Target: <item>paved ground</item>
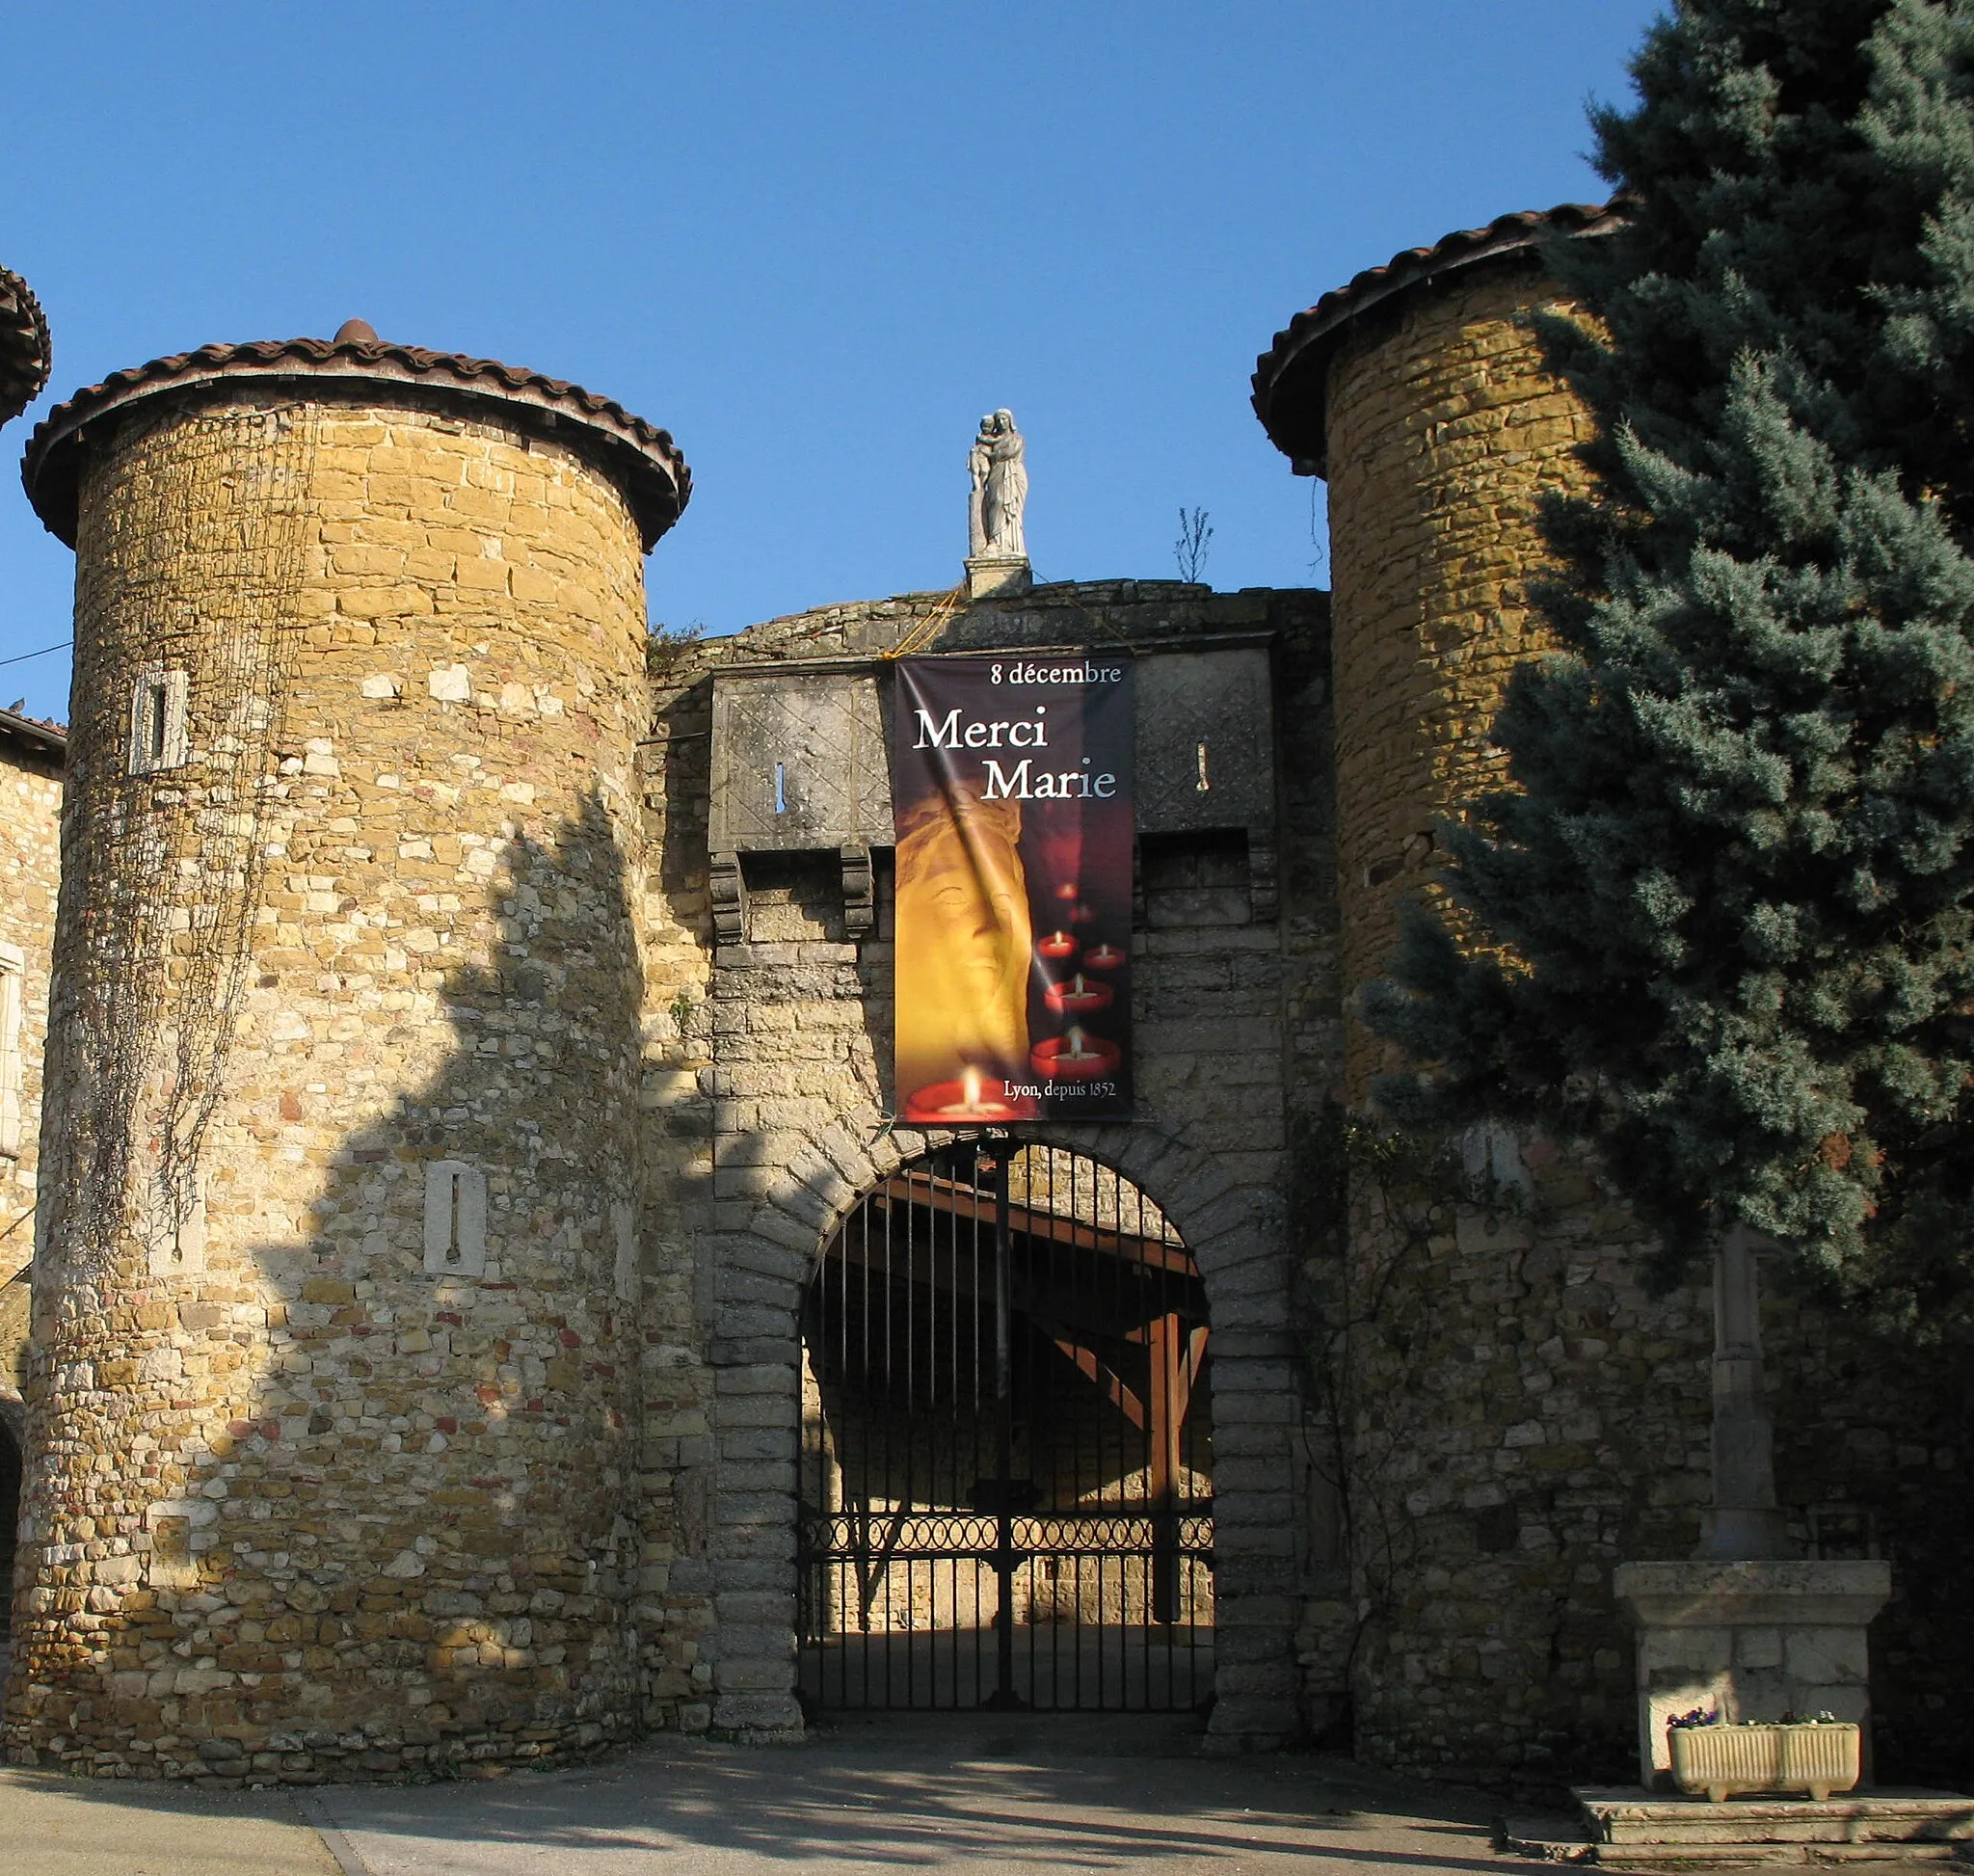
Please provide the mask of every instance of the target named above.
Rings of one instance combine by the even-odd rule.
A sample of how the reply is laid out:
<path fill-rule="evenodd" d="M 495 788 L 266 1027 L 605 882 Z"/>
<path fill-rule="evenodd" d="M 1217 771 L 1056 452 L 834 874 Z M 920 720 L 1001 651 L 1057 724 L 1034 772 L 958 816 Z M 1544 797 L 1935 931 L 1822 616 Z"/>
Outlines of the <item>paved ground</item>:
<path fill-rule="evenodd" d="M 324 1788 L 312 1793 L 190 1794 L 0 1771 L 0 1876 L 763 1876 L 806 1864 L 849 1873 L 956 1869 L 969 1876 L 1056 1875 L 1155 1863 L 1160 1876 L 1287 1876 L 1287 1872 L 1509 1871 L 1534 1868 L 1491 1851 L 1488 1803 L 1368 1773 L 1342 1760 L 1296 1755 L 1213 1759 L 1167 1725 L 1075 1718 L 1027 1723 L 912 1715 L 910 1720 L 835 1726 L 803 1748 L 761 1751 L 659 1740 L 593 1769 L 429 1786 Z"/>

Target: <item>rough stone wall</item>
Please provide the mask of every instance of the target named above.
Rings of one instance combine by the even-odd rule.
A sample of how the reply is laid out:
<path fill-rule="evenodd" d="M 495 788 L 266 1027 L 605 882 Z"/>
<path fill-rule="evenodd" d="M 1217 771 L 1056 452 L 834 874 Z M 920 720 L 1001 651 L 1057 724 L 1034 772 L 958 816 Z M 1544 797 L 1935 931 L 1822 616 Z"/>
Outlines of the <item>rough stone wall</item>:
<path fill-rule="evenodd" d="M 1445 289 L 1410 294 L 1396 313 L 1367 321 L 1331 364 L 1328 390 L 1336 705 L 1336 775 L 1345 995 L 1378 975 L 1396 941 L 1398 900 L 1419 890 L 1435 863 L 1435 821 L 1500 778 L 1500 761 L 1485 736 L 1508 671 L 1543 642 L 1527 605 L 1526 582 L 1542 559 L 1533 522 L 1540 495 L 1583 480 L 1572 451 L 1589 436 L 1589 417 L 1544 370 L 1527 316 L 1532 307 L 1558 305 L 1539 274 L 1517 266 L 1487 271 Z M 1354 1021 L 1346 1041 L 1351 1096 L 1361 1101 L 1381 1059 L 1375 1041 Z"/>
<path fill-rule="evenodd" d="M 1963 1348 L 1918 1348 L 1781 1296 L 1768 1307 L 1769 1380 L 1774 1416 L 1778 1497 L 1789 1513 L 1792 1536 L 1810 1555 L 1887 1558 L 1892 1564 L 1892 1600 L 1872 1627 L 1871 1669 L 1876 1772 L 1882 1782 L 1966 1790 L 1974 1780 L 1974 1723 L 1965 1695 L 1974 1682 L 1974 1626 L 1965 1618 L 1974 1590 L 1974 1498 L 1966 1480 L 1974 1459 L 1974 1388 Z"/>
<path fill-rule="evenodd" d="M 558 1754 L 626 1732 L 641 1718 L 634 1621 L 636 968 L 629 899 L 638 865 L 633 753 L 647 721 L 641 545 L 619 494 L 573 451 L 415 403 L 192 404 L 97 445 L 84 480 L 78 570 L 76 697 L 48 1090 L 66 1150 L 43 1163 L 23 1547 L 6 1732 L 17 1759 L 114 1775 L 320 1779 Z M 131 774 L 132 684 L 185 672 L 184 762 Z M 485 1175 L 485 1271 L 471 1274 L 469 1189 L 440 1206 L 440 1273 L 428 1273 L 427 1163 L 445 1158 Z"/>
<path fill-rule="evenodd" d="M 15 1146 L 12 1153 L 0 1152 L 0 1412 L 17 1436 L 27 1322 L 27 1274 L 33 1252 L 33 1218 L 40 1149 L 42 1064 L 48 1019 L 49 959 L 60 871 L 60 822 L 63 786 L 60 761 L 32 746 L 0 737 L 0 939 L 20 960 Z M 10 1533 L 0 1536 L 0 1550 L 11 1542 Z"/>
<path fill-rule="evenodd" d="M 943 1139 L 890 1128 L 890 875 L 880 862 L 878 930 L 859 944 L 846 936 L 833 860 L 750 858 L 747 941 L 711 951 L 705 844 L 709 711 L 705 672 L 728 660 L 884 653 L 942 608 L 944 594 L 822 608 L 681 654 L 661 682 L 644 785 L 654 865 L 643 922 L 647 955 L 668 960 L 646 993 L 646 1103 L 654 1117 L 650 1148 L 680 1199 L 668 1293 L 677 1300 L 668 1355 L 651 1359 L 648 1478 L 678 1506 L 678 1556 L 654 1565 L 648 1586 L 669 1640 L 653 1657 L 682 1724 L 763 1736 L 793 1731 L 793 1467 L 799 1412 L 797 1302 L 827 1228 L 879 1177 Z M 1213 594 L 1173 582 L 1087 582 L 955 610 L 924 649 L 1210 642 L 1213 631 L 1271 628 L 1280 632 L 1285 737 L 1314 832 L 1285 829 L 1282 922 L 1255 925 L 1216 880 L 1147 872 L 1147 925 L 1134 937 L 1141 1121 L 1132 1128 L 1057 1129 L 1051 1137 L 1126 1171 L 1180 1226 L 1206 1272 L 1214 1323 L 1220 1680 L 1214 1725 L 1232 1736 L 1281 1736 L 1301 1727 L 1296 1628 L 1314 1679 L 1334 1702 L 1339 1660 L 1323 1619 L 1304 1621 L 1311 1589 L 1347 1610 L 1333 1532 L 1310 1542 L 1310 1458 L 1290 1314 L 1282 1185 L 1290 1128 L 1338 1090 L 1333 907 L 1326 852 L 1327 645 L 1321 594 Z"/>
<path fill-rule="evenodd" d="M 21 1388 L 26 1370 L 43 1055 L 47 1023 L 50 946 L 58 883 L 62 780 L 60 759 L 27 742 L 0 736 L 0 943 L 9 947 L 3 965 L 11 974 L 17 1027 L 13 1059 L 0 1066 L 13 1081 L 6 1094 L 13 1133 L 0 1156 L 0 1638 L 7 1636 L 15 1544 L 20 1440 L 24 1432 Z"/>

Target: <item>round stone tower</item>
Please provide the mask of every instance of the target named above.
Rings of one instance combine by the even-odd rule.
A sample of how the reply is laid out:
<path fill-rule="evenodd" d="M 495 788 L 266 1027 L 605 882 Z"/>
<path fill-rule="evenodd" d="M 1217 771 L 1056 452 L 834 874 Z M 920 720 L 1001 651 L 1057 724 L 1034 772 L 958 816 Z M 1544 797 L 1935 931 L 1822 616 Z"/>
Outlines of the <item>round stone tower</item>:
<path fill-rule="evenodd" d="M 668 435 L 576 387 L 492 362 L 386 343 L 354 320 L 332 340 L 209 347 L 118 374 L 56 410 L 32 437 L 22 473 L 44 524 L 77 550 L 75 678 L 40 1193 L 27 1465 L 6 1736 L 15 1758 L 108 1774 L 318 1779 L 558 1755 L 638 1724 L 634 1540 L 637 974 L 629 902 L 638 863 L 632 764 L 646 723 L 644 555 L 683 508 L 689 477 Z"/>
<path fill-rule="evenodd" d="M 1544 213 L 1513 214 L 1365 272 L 1296 317 L 1257 365 L 1253 403 L 1272 441 L 1305 472 L 1329 482 L 1338 848 L 1345 995 L 1382 974 L 1396 943 L 1399 900 L 1417 892 L 1435 862 L 1433 823 L 1500 779 L 1500 759 L 1486 736 L 1511 667 L 1542 644 L 1528 608 L 1526 582 L 1544 558 L 1534 521 L 1540 496 L 1583 478 L 1575 454 L 1590 424 L 1575 397 L 1544 369 L 1530 313 L 1562 305 L 1540 266 L 1542 242 L 1556 234 L 1597 234 L 1616 224 L 1607 209 L 1568 205 Z M 1352 1020 L 1346 1035 L 1350 1098 L 1361 1102 L 1384 1059 L 1377 1040 Z"/>

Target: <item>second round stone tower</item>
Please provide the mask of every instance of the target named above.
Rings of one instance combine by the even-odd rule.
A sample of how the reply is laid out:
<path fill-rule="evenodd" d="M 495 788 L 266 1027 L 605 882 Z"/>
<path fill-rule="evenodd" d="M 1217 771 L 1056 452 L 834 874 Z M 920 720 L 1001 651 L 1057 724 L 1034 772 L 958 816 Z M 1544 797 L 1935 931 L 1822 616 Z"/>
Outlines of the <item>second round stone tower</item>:
<path fill-rule="evenodd" d="M 646 727 L 644 555 L 684 506 L 689 479 L 670 438 L 603 399 L 526 371 L 387 343 L 354 321 L 332 340 L 206 348 L 120 374 L 57 409 L 33 437 L 23 472 L 41 519 L 77 550 L 76 669 L 40 1199 L 28 1457 L 6 1737 L 27 1761 L 119 1775 L 317 1777 L 561 1754 L 638 1724 L 635 1593 L 636 1159 L 635 747 Z"/>

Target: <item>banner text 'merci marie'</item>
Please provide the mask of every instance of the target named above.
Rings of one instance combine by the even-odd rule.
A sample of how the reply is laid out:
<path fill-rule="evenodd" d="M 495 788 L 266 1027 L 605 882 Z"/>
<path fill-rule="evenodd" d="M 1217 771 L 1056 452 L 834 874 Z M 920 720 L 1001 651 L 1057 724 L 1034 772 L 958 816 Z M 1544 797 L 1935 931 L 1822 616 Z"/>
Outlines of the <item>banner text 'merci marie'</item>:
<path fill-rule="evenodd" d="M 893 734 L 893 773 L 896 838 L 895 993 L 897 1108 L 901 1121 L 965 1126 L 1047 1116 L 1117 1117 L 1131 1113 L 1130 954 L 1133 869 L 1133 703 L 1129 657 L 1056 653 L 972 657 L 940 656 L 898 660 Z"/>

